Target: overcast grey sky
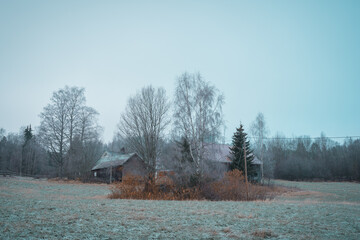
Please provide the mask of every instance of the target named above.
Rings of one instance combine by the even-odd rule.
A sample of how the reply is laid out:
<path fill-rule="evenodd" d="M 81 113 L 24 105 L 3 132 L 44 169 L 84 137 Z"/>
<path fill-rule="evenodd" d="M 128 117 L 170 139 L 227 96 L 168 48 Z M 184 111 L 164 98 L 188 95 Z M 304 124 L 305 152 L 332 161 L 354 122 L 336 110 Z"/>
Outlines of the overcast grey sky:
<path fill-rule="evenodd" d="M 198 72 L 225 94 L 224 113 L 227 127 L 226 138 L 228 142 L 241 121 L 247 128 L 259 112 L 263 112 L 272 135 L 279 131 L 288 136 L 308 135 L 319 136 L 322 130 L 329 136 L 360 135 L 360 1 L 193 1 L 0 1 L 0 126 L 10 132 L 18 132 L 20 127 L 30 124 L 38 127 L 40 111 L 49 103 L 52 92 L 66 85 L 84 87 L 86 91 L 87 103 L 100 113 L 99 122 L 105 129 L 103 138 L 106 142 L 111 140 L 128 97 L 146 85 L 161 86 L 167 90 L 168 97 L 172 97 L 176 77 L 185 71 Z"/>

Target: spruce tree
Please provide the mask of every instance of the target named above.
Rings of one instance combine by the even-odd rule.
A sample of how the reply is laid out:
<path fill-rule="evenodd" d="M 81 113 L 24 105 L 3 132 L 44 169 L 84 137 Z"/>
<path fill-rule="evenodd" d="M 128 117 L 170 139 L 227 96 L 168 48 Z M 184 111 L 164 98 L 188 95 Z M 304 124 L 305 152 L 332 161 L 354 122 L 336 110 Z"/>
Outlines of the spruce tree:
<path fill-rule="evenodd" d="M 181 155 L 181 161 L 182 163 L 189 162 L 193 162 L 193 159 L 191 158 L 190 147 L 191 147 L 189 142 L 188 141 L 185 137 L 183 137 L 180 143 Z"/>
<path fill-rule="evenodd" d="M 24 144 L 25 146 L 27 142 L 32 139 L 33 136 L 32 131 L 31 125 L 27 127 L 26 128 L 24 131 L 24 136 L 25 144 Z"/>
<path fill-rule="evenodd" d="M 250 148 L 250 143 L 247 139 L 247 135 L 244 131 L 243 125 L 241 124 L 240 123 L 240 128 L 237 128 L 232 138 L 232 146 L 230 147 L 230 151 L 231 159 L 232 161 L 230 166 L 231 170 L 237 169 L 243 172 L 244 173 L 245 172 L 244 155 L 244 143 L 245 145 L 246 152 L 247 168 L 247 173 L 248 177 L 249 177 L 253 176 L 255 172 L 253 167 L 251 163 L 254 158 L 253 152 Z"/>
<path fill-rule="evenodd" d="M 26 171 L 28 167 L 29 163 L 28 154 L 30 150 L 29 143 L 29 142 L 33 137 L 31 126 L 31 124 L 29 127 L 28 125 L 24 131 L 24 142 L 22 146 L 22 156 L 20 164 L 20 174 L 21 176 L 24 172 L 27 173 Z"/>

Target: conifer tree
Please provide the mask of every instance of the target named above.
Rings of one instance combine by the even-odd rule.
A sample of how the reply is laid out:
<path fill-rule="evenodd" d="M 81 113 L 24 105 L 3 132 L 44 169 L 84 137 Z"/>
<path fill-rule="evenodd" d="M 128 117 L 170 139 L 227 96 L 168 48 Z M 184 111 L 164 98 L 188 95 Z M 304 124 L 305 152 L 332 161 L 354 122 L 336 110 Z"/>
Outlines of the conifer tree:
<path fill-rule="evenodd" d="M 33 137 L 31 126 L 31 124 L 29 127 L 28 125 L 24 131 L 24 142 L 22 146 L 22 155 L 19 169 L 20 171 L 20 175 L 21 175 L 28 172 L 27 169 L 28 171 L 29 165 L 28 167 L 30 161 L 28 156 L 33 154 L 33 152 L 31 148 L 31 141 Z"/>
<path fill-rule="evenodd" d="M 247 173 L 248 177 L 250 177 L 254 175 L 254 169 L 251 163 L 254 158 L 253 152 L 250 148 L 250 143 L 247 139 L 247 135 L 244 131 L 243 125 L 241 124 L 240 123 L 240 128 L 237 128 L 232 138 L 232 145 L 230 148 L 230 153 L 231 159 L 232 161 L 230 166 L 231 170 L 237 169 L 243 172 L 243 174 L 245 170 L 244 155 L 244 143 L 245 145 L 246 152 L 247 168 Z"/>
<path fill-rule="evenodd" d="M 181 160 L 180 158 L 181 163 L 189 162 L 193 162 L 193 159 L 191 158 L 190 147 L 191 147 L 189 141 L 184 137 L 182 137 L 180 142 L 179 140 L 177 143 L 180 149 L 181 155 Z"/>
<path fill-rule="evenodd" d="M 32 131 L 31 125 L 27 127 L 26 128 L 24 131 L 24 138 L 25 142 L 24 144 L 25 146 L 27 142 L 32 139 L 33 136 Z"/>

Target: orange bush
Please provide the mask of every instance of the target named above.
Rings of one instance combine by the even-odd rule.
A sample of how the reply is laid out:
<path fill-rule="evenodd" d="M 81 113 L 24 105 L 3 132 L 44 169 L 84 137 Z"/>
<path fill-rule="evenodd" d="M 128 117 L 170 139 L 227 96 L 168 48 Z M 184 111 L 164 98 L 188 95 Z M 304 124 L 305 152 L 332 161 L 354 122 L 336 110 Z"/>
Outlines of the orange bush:
<path fill-rule="evenodd" d="M 224 177 L 218 181 L 213 182 L 206 186 L 203 192 L 206 198 L 210 200 L 230 200 L 234 201 L 255 200 L 263 200 L 273 197 L 271 188 L 269 187 L 248 183 L 248 195 L 246 188 L 245 178 L 242 172 L 236 169 L 226 173 Z"/>
<path fill-rule="evenodd" d="M 114 184 L 111 190 L 112 192 L 109 196 L 110 198 L 131 199 L 136 199 L 159 200 L 185 200 L 200 199 L 200 191 L 196 188 L 189 188 L 185 189 L 176 187 L 169 181 L 162 181 L 161 180 L 162 184 L 149 184 L 146 191 L 145 188 L 146 180 L 138 177 L 132 176 L 127 176 L 122 182 Z"/>
<path fill-rule="evenodd" d="M 114 184 L 112 188 L 112 192 L 109 197 L 111 198 L 132 199 L 163 200 L 216 200 L 214 201 L 225 200 L 239 201 L 250 200 L 264 200 L 267 198 L 271 198 L 275 195 L 275 191 L 270 187 L 253 184 L 248 183 L 248 196 L 247 198 L 244 176 L 240 170 L 234 170 L 233 171 L 226 173 L 222 179 L 206 183 L 202 183 L 194 187 L 183 187 L 177 186 L 171 181 L 160 181 L 160 184 L 151 184 L 144 179 L 134 176 L 128 176 L 124 178 L 122 182 Z M 147 183 L 147 188 L 144 187 Z"/>

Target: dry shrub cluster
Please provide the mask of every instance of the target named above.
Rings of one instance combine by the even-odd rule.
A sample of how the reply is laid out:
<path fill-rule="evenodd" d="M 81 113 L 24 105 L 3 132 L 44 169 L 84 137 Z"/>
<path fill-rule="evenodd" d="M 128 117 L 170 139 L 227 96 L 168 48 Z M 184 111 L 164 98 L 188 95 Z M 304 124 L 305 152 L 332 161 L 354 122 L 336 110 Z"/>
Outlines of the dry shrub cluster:
<path fill-rule="evenodd" d="M 135 199 L 158 200 L 184 200 L 201 199 L 201 195 L 198 188 L 195 187 L 191 188 L 178 188 L 168 180 L 165 184 L 163 180 L 161 184 L 153 184 L 147 183 L 147 187 L 145 191 L 146 182 L 143 178 L 135 176 L 125 176 L 122 182 L 115 183 L 112 188 L 112 192 L 109 197 L 113 199 L 117 198 L 124 199 Z"/>
<path fill-rule="evenodd" d="M 123 181 L 113 185 L 112 192 L 109 197 L 113 199 L 115 198 L 126 199 L 166 200 L 211 200 L 215 201 L 228 200 L 236 201 L 257 200 L 264 200 L 273 197 L 278 192 L 272 187 L 248 183 L 248 195 L 246 192 L 246 186 L 242 172 L 233 169 L 233 171 L 226 173 L 223 179 L 211 181 L 201 181 L 198 185 L 190 187 L 178 186 L 171 181 L 161 181 L 161 184 L 149 184 L 142 178 L 135 176 L 128 176 L 124 177 Z"/>
<path fill-rule="evenodd" d="M 204 186 L 203 193 L 206 199 L 211 200 L 219 201 L 220 200 L 243 201 L 250 200 L 264 200 L 272 197 L 272 191 L 270 187 L 254 184 L 248 183 L 248 194 L 246 187 L 245 178 L 241 171 L 237 170 L 234 170 L 226 173 L 224 177 L 220 180 L 216 181 Z"/>

